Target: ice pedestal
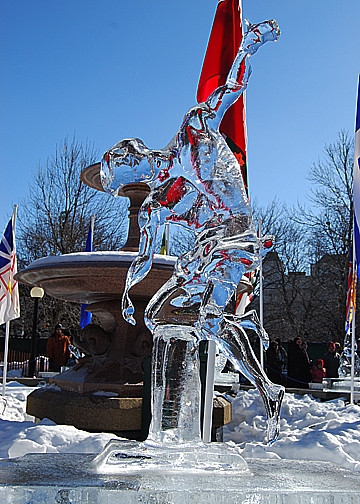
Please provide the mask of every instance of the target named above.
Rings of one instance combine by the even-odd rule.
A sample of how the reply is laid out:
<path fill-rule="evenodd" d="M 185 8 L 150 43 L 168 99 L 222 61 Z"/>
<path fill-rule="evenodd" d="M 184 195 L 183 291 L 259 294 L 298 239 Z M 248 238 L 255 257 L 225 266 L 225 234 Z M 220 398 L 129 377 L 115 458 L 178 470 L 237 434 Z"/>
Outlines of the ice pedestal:
<path fill-rule="evenodd" d="M 151 423 L 147 440 L 141 443 L 118 440 L 111 441 L 95 459 L 94 463 L 99 473 L 117 473 L 166 471 L 170 472 L 219 471 L 235 474 L 240 474 L 247 470 L 246 461 L 241 457 L 239 448 L 220 443 L 205 443 L 201 442 L 200 421 L 200 364 L 198 352 L 198 338 L 193 328 L 189 326 L 174 325 L 158 326 L 154 333 L 152 380 Z"/>
<path fill-rule="evenodd" d="M 220 472 L 240 476 L 247 471 L 247 464 L 240 454 L 239 448 L 222 443 L 204 443 L 200 441 L 184 443 L 154 443 L 150 441 L 141 442 L 112 440 L 108 443 L 104 449 L 93 461 L 95 469 L 98 473 L 123 475 L 136 472 L 151 474 L 158 472 L 172 474 L 186 473 L 195 474 L 204 472 L 208 474 Z"/>
<path fill-rule="evenodd" d="M 344 469 L 327 462 L 300 461 L 292 460 L 252 459 L 248 460 L 248 469 L 239 476 L 220 471 L 216 473 L 204 471 L 129 471 L 123 474 L 99 473 L 93 463 L 94 454 L 32 454 L 20 458 L 0 461 L 0 503 L 5 504 L 60 504 L 131 504 L 135 503 L 150 504 L 297 504 L 354 504 L 360 501 L 360 473 Z"/>
<path fill-rule="evenodd" d="M 158 443 L 187 442 L 192 441 L 196 442 L 201 440 L 200 427 L 200 405 L 201 395 L 200 372 L 200 363 L 197 344 L 198 340 L 194 329 L 188 326 L 174 325 L 166 325 L 157 327 L 154 333 L 151 385 L 152 396 L 151 407 L 151 421 L 148 439 Z"/>
<path fill-rule="evenodd" d="M 324 378 L 322 383 L 324 391 L 332 391 L 350 393 L 351 391 L 351 379 L 348 377 L 343 377 L 341 378 Z M 360 378 L 354 378 L 354 391 L 357 396 L 360 396 Z"/>

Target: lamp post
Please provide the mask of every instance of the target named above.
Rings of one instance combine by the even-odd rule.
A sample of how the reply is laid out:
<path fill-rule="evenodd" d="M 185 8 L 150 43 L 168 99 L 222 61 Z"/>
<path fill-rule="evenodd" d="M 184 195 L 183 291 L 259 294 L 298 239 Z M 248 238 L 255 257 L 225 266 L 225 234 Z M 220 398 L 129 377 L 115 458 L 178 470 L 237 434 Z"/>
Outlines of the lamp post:
<path fill-rule="evenodd" d="M 39 300 L 44 296 L 44 290 L 39 287 L 33 287 L 30 292 L 30 296 L 35 299 L 34 300 L 33 324 L 32 328 L 31 347 L 28 372 L 28 377 L 33 377 L 35 373 L 35 361 L 36 339 L 37 322 L 38 308 L 38 304 Z"/>

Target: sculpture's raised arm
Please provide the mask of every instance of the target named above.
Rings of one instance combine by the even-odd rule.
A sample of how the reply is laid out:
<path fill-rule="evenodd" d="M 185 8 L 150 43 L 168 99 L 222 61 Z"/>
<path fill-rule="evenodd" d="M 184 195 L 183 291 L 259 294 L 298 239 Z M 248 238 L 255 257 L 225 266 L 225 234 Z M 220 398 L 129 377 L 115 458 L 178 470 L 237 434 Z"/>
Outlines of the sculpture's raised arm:
<path fill-rule="evenodd" d="M 280 31 L 277 23 L 274 19 L 255 25 L 248 24 L 248 30 L 244 35 L 238 52 L 236 56 L 227 78 L 226 84 L 218 88 L 207 98 L 206 103 L 217 115 L 213 121 L 213 127 L 218 126 L 226 111 L 241 95 L 246 88 L 251 73 L 250 56 L 254 54 L 262 45 L 268 41 L 277 41 L 280 35 Z"/>
<path fill-rule="evenodd" d="M 126 283 L 122 298 L 122 313 L 125 320 L 135 326 L 136 322 L 134 316 L 134 306 L 129 296 L 129 291 L 131 287 L 139 282 L 147 275 L 151 268 L 155 246 L 157 230 L 160 223 L 160 216 L 159 212 L 153 212 L 150 219 L 146 219 L 146 212 L 142 206 L 139 217 L 140 234 L 139 253 L 132 263 L 127 273 Z"/>

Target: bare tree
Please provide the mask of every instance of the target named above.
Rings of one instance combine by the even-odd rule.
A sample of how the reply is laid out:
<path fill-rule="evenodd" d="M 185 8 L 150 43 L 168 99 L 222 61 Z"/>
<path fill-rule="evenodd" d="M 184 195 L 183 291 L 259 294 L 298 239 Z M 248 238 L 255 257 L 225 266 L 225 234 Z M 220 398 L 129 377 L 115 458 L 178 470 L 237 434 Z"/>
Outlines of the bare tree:
<path fill-rule="evenodd" d="M 275 234 L 276 239 L 275 252 L 269 254 L 264 263 L 264 296 L 268 296 L 264 311 L 264 322 L 269 334 L 285 339 L 301 336 L 315 341 L 342 340 L 344 336 L 344 327 L 349 256 L 351 243 L 353 203 L 352 199 L 353 163 L 353 153 L 354 143 L 347 133 L 341 131 L 336 142 L 325 146 L 323 158 L 314 163 L 308 177 L 312 184 L 308 206 L 300 205 L 296 208 L 288 209 L 276 199 L 265 209 L 258 208 L 256 204 L 253 212 L 263 220 L 263 233 Z"/>
<path fill-rule="evenodd" d="M 276 198 L 265 208 L 259 207 L 256 202 L 253 206 L 254 218 L 262 220 L 262 235 L 270 234 L 275 236 L 275 246 L 273 251 L 268 253 L 263 263 L 264 291 L 264 325 L 270 337 L 285 340 L 291 339 L 296 336 L 304 336 L 308 333 L 313 309 L 314 290 L 311 280 L 306 274 L 309 269 L 309 261 L 305 249 L 305 236 L 302 227 L 293 220 L 287 207 Z M 255 297 L 253 306 L 257 309 L 258 297 Z M 258 295 L 257 287 L 254 293 Z"/>
<path fill-rule="evenodd" d="M 70 142 L 68 136 L 56 147 L 55 156 L 48 158 L 45 166 L 39 165 L 32 178 L 32 182 L 29 188 L 29 196 L 22 204 L 19 213 L 18 236 L 19 251 L 23 260 L 28 262 L 49 255 L 65 254 L 84 250 L 91 213 L 96 215 L 96 223 L 94 231 L 94 249 L 103 250 L 113 250 L 119 248 L 126 239 L 124 221 L 126 214 L 123 197 L 116 200 L 108 195 L 94 190 L 80 182 L 80 173 L 88 166 L 92 164 L 97 160 L 98 154 L 91 143 L 80 144 L 74 137 Z"/>
<path fill-rule="evenodd" d="M 313 209 L 307 211 L 304 209 L 303 214 L 306 218 L 306 223 L 316 237 L 314 252 L 315 257 L 320 253 L 322 257 L 326 253 L 341 255 L 348 254 L 351 246 L 353 201 L 353 170 L 354 140 L 344 131 L 340 131 L 337 140 L 333 143 L 325 146 L 323 159 L 314 163 L 308 177 L 314 186 L 309 197 Z"/>
<path fill-rule="evenodd" d="M 332 338 L 343 339 L 344 335 L 347 283 L 350 252 L 352 244 L 353 201 L 353 170 L 354 140 L 345 131 L 341 131 L 336 141 L 325 146 L 323 158 L 314 163 L 308 177 L 313 184 L 313 189 L 308 197 L 310 206 L 306 207 L 299 206 L 298 211 L 295 217 L 306 230 L 309 254 L 313 264 L 313 274 L 318 276 L 318 283 L 321 287 L 318 300 L 322 302 L 322 316 L 323 326 L 321 330 L 323 334 L 328 333 Z"/>
<path fill-rule="evenodd" d="M 80 173 L 88 166 L 97 161 L 98 153 L 90 142 L 80 143 L 74 137 L 70 140 L 67 136 L 56 148 L 54 156 L 48 158 L 44 166 L 39 164 L 30 184 L 28 197 L 19 208 L 19 215 L 17 233 L 17 245 L 20 269 L 36 259 L 42 257 L 84 251 L 90 222 L 91 214 L 95 215 L 95 222 L 93 246 L 94 250 L 116 250 L 126 241 L 127 229 L 127 201 L 123 198 L 114 199 L 109 195 L 96 191 L 80 182 Z M 51 331 L 56 323 L 61 321 L 74 332 L 79 325 L 79 305 L 64 302 L 45 296 L 39 306 L 39 328 L 45 331 Z M 20 290 L 22 313 L 21 317 L 13 327 L 18 332 L 28 333 L 31 329 L 32 303 L 24 300 L 28 295 L 28 289 L 22 285 Z"/>

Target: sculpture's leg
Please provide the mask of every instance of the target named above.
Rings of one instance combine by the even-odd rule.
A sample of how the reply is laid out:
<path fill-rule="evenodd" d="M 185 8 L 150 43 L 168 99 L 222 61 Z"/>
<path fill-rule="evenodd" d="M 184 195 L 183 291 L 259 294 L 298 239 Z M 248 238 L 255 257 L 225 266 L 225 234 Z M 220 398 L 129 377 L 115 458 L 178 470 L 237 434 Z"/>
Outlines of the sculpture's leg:
<path fill-rule="evenodd" d="M 175 272 L 170 279 L 157 291 L 148 304 L 145 310 L 144 318 L 147 328 L 154 334 L 155 329 L 158 323 L 164 324 L 166 321 L 166 317 L 159 317 L 159 314 L 166 303 L 169 297 L 180 288 L 181 288 L 182 278 L 178 277 Z"/>
<path fill-rule="evenodd" d="M 255 310 L 251 310 L 241 315 L 234 315 L 226 314 L 226 318 L 233 321 L 236 324 L 246 329 L 250 329 L 254 331 L 258 335 L 262 342 L 266 351 L 269 347 L 269 337 L 267 333 L 261 323 Z"/>
<path fill-rule="evenodd" d="M 267 431 L 268 443 L 274 442 L 278 437 L 280 425 L 280 415 L 281 405 L 285 389 L 281 385 L 273 384 L 268 378 L 261 367 L 253 351 L 245 331 L 234 322 L 232 316 L 229 320 L 225 314 L 223 325 L 219 335 L 221 340 L 219 343 L 223 345 L 223 348 L 229 359 L 259 391 L 262 397 L 266 411 L 267 417 Z"/>
<path fill-rule="evenodd" d="M 149 433 L 148 441 L 166 443 L 177 442 L 200 441 L 200 370 L 198 352 L 196 347 L 197 339 L 194 329 L 188 326 L 172 325 L 165 325 L 156 327 L 154 335 L 153 360 L 152 367 L 152 404 L 151 408 L 152 416 Z"/>

